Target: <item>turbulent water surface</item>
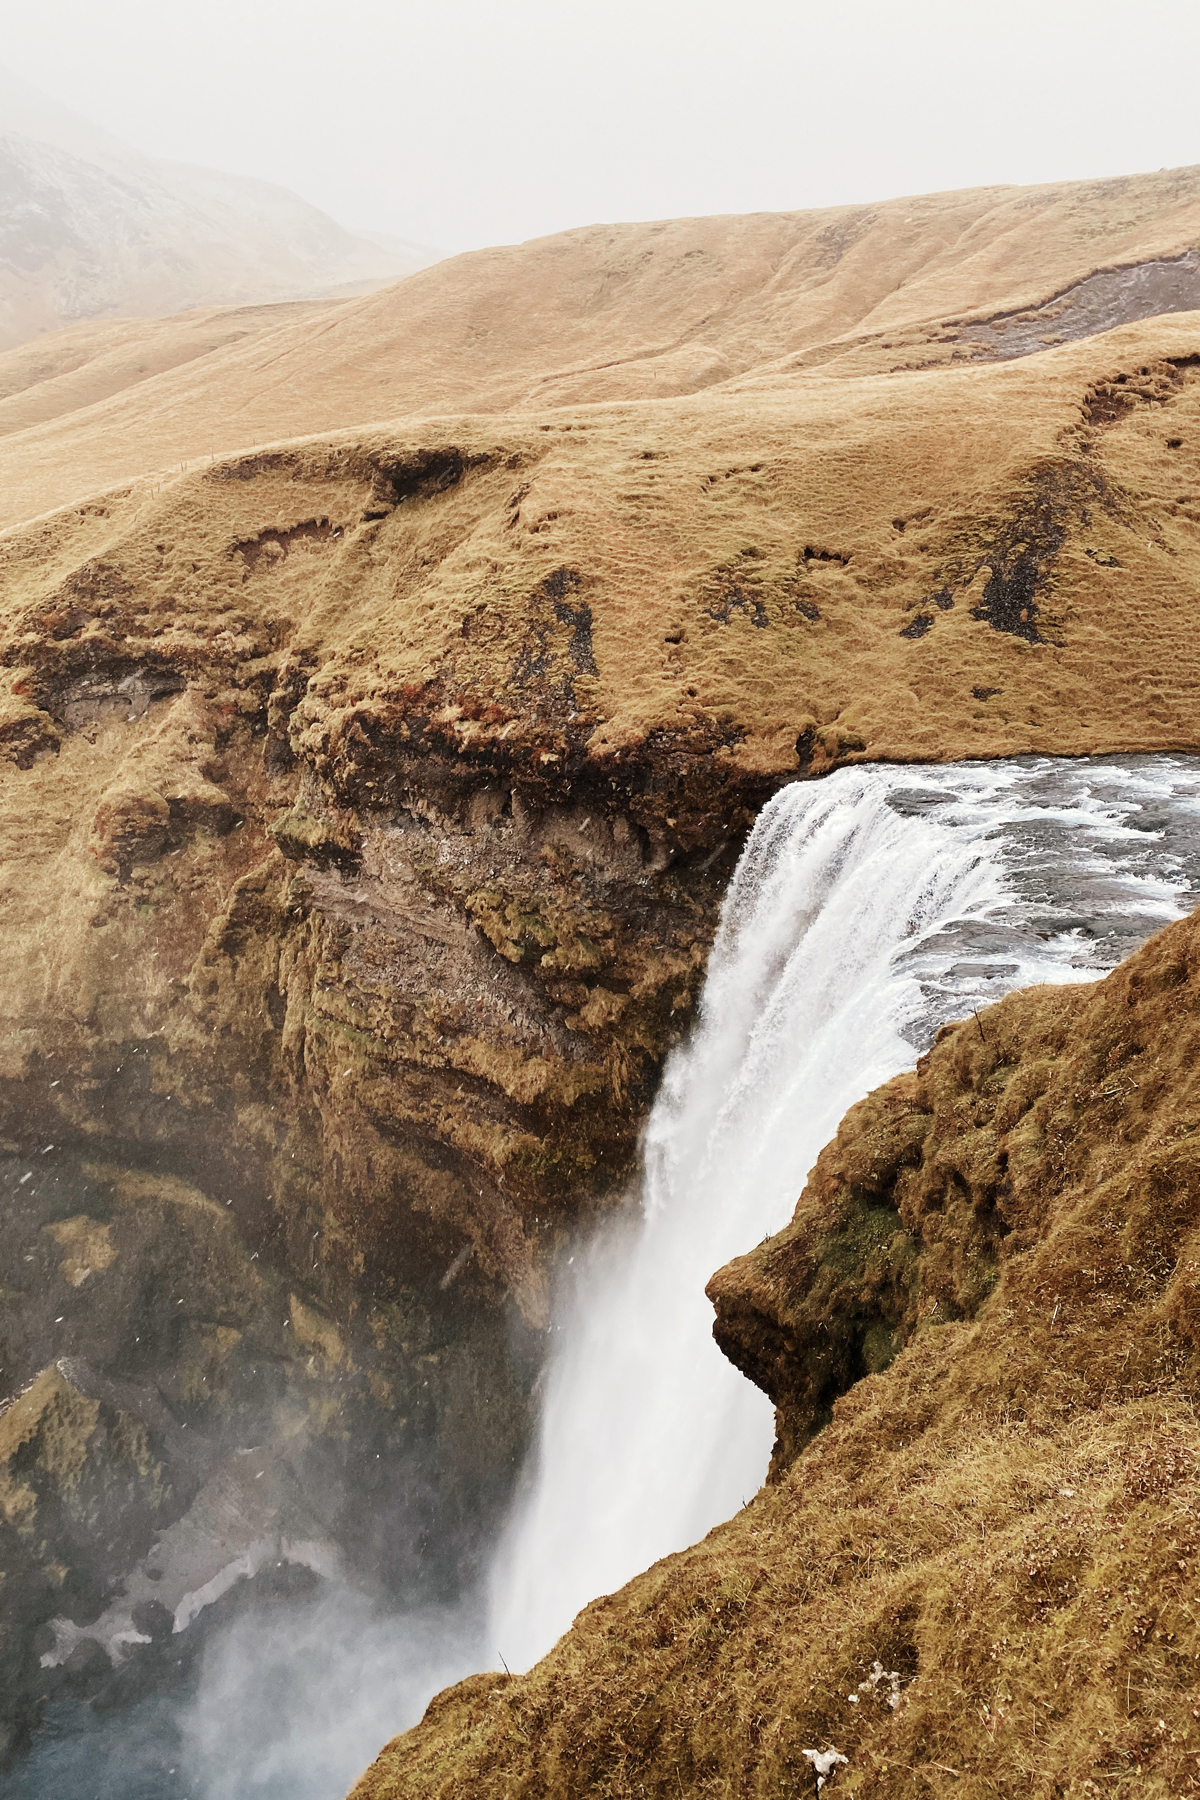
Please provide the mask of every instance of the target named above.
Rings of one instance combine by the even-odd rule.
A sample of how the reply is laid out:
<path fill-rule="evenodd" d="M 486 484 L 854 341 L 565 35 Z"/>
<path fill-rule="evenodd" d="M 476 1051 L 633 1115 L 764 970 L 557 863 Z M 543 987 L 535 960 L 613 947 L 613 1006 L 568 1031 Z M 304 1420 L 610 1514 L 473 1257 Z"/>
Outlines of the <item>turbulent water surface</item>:
<path fill-rule="evenodd" d="M 764 809 L 729 888 L 694 1036 L 670 1061 L 646 1133 L 643 1183 L 614 1225 L 562 1268 L 539 1437 L 486 1593 L 474 1609 L 386 1618 L 345 1592 L 245 1615 L 213 1636 L 189 1688 L 101 1719 L 79 1707 L 60 1707 L 10 1789 L 21 1800 L 153 1800 L 163 1794 L 206 1800 L 335 1800 L 388 1735 L 412 1722 L 435 1689 L 477 1667 L 528 1666 L 550 1646 L 582 1605 L 723 1520 L 760 1485 L 773 1436 L 771 1407 L 715 1350 L 703 1284 L 718 1265 L 787 1221 L 812 1162 L 854 1100 L 913 1060 L 942 1023 L 1032 981 L 1091 981 L 1200 896 L 1200 758 L 1038 759 L 926 769 L 858 768 L 784 790 Z"/>

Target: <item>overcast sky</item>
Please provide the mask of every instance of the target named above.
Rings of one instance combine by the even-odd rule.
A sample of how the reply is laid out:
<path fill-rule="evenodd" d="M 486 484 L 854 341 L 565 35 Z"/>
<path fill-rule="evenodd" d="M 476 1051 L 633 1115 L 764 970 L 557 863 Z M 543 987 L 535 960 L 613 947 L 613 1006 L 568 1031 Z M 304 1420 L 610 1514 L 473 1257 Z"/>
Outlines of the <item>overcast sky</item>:
<path fill-rule="evenodd" d="M 804 207 L 966 186 L 1108 175 L 1200 161 L 1200 5 L 1188 0 L 830 0 L 575 0 L 202 0 L 0 0 L 0 59 L 16 73 L 145 151 L 266 178 L 290 186 L 352 226 L 375 226 L 449 251 L 521 239 L 593 221 Z"/>

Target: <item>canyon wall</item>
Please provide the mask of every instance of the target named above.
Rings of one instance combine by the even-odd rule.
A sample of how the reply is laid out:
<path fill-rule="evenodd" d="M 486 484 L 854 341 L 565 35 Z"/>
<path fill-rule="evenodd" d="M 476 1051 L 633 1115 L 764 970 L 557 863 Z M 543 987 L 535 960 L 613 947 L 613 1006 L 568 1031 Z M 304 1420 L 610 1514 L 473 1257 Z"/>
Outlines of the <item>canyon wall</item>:
<path fill-rule="evenodd" d="M 1187 747 L 1197 740 L 1193 611 L 1200 547 L 1200 420 L 1189 324 L 1160 321 L 1019 364 L 839 387 L 836 398 L 692 403 L 442 432 L 309 441 L 142 483 L 3 536 L 5 927 L 13 953 L 3 975 L 5 1109 L 14 1142 L 120 1130 L 159 1152 L 203 1157 L 214 1179 L 262 1192 L 300 1234 L 321 1225 L 331 1261 L 386 1254 L 399 1204 L 451 1261 L 462 1248 L 539 1323 L 544 1240 L 623 1181 L 655 1073 L 694 1001 L 724 879 L 755 808 L 779 784 L 854 760 Z"/>
<path fill-rule="evenodd" d="M 1040 333 L 1038 309 L 976 321 L 989 341 L 921 323 L 909 361 L 838 312 L 847 361 L 834 373 L 780 355 L 835 328 L 804 311 L 856 242 L 825 219 L 708 223 L 731 265 L 757 270 L 755 243 L 801 239 L 783 333 L 729 327 L 751 349 L 726 378 L 616 391 L 604 357 L 574 385 L 538 389 L 524 368 L 488 397 L 456 336 L 492 263 L 466 258 L 334 319 L 302 313 L 185 357 L 186 325 L 160 335 L 161 373 L 132 383 L 110 337 L 9 367 L 12 404 L 45 408 L 2 440 L 8 528 L 0 541 L 0 1135 L 11 1219 L 0 1359 L 3 1570 L 21 1601 L 6 1617 L 6 1731 L 19 1746 L 55 1682 L 97 1683 L 128 1633 L 152 1646 L 243 1557 L 327 1572 L 334 1554 L 402 1592 L 463 1584 L 504 1504 L 525 1442 L 555 1252 L 625 1191 L 663 1055 L 688 1027 L 728 875 L 753 814 L 774 788 L 850 761 L 1194 748 L 1200 738 L 1194 613 L 1200 576 L 1200 337 L 1193 312 L 1095 329 L 1187 298 L 1193 174 L 1037 202 L 1085 220 L 1118 206 L 1106 251 L 1142 257 L 1110 292 L 1086 232 L 1026 233 L 1017 301 L 1077 308 L 1082 330 Z M 964 207 L 959 261 L 914 243 L 910 315 L 971 300 L 1023 216 L 1015 200 L 966 196 L 924 207 L 944 223 Z M 597 330 L 588 234 L 568 236 L 500 259 L 533 283 L 550 255 L 573 270 L 539 355 Z M 612 326 L 640 370 L 637 331 L 659 330 L 693 221 Z M 222 1560 L 193 1554 L 220 1497 L 262 1479 Z M 442 320 L 444 376 L 418 395 L 413 292 Z M 451 390 L 471 415 L 331 429 L 387 411 L 445 408 Z M 212 443 L 251 443 L 271 425 L 318 434 L 212 455 Z M 497 367 L 520 336 L 504 285 Z M 911 219 L 879 209 L 894 261 Z M 684 287 L 676 327 L 713 301 Z M 364 1492 L 381 1515 L 374 1536 L 353 1515 Z M 780 1440 L 789 1457 L 809 1427 L 791 1422 Z M 763 271 L 742 282 L 761 311 Z"/>

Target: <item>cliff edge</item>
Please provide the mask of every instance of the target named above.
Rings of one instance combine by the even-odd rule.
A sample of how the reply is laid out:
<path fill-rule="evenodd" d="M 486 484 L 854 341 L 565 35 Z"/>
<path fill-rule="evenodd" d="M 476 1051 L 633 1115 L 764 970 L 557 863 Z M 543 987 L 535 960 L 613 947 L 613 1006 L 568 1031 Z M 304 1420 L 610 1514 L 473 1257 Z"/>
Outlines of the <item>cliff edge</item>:
<path fill-rule="evenodd" d="M 1166 929 L 1096 987 L 1029 989 L 944 1032 L 922 1062 L 857 1105 L 821 1157 L 789 1227 L 712 1278 L 718 1342 L 777 1403 L 780 1430 L 770 1484 L 730 1522 L 583 1612 L 555 1649 L 525 1678 L 480 1675 L 434 1699 L 421 1725 L 389 1746 L 354 1791 L 354 1800 L 407 1800 L 458 1793 L 535 1796 L 810 1792 L 821 1782 L 847 1794 L 1093 1794 L 1134 1782 L 1147 1795 L 1180 1795 L 1200 1786 L 1195 1602 L 1200 1440 L 1194 1409 L 1200 1365 L 1199 918 Z"/>

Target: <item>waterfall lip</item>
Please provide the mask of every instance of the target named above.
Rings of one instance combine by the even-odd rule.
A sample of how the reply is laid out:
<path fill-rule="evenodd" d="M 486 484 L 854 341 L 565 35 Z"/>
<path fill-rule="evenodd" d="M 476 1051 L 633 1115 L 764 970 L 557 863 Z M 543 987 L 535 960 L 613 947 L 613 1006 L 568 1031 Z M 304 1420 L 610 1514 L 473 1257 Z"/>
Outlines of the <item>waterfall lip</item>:
<path fill-rule="evenodd" d="M 583 1605 L 729 1516 L 760 1481 L 774 1431 L 769 1404 L 715 1351 L 704 1287 L 713 1269 L 786 1223 L 813 1162 L 855 1100 L 913 1062 L 941 1027 L 1023 984 L 1092 982 L 1160 925 L 1178 916 L 1200 885 L 1200 756 L 989 759 L 949 765 L 857 764 L 781 788 L 761 812 L 728 887 L 691 1038 L 670 1056 L 644 1136 L 640 1202 L 585 1248 L 556 1294 L 553 1345 L 543 1384 L 541 1429 L 492 1576 L 492 1636 L 513 1668 L 537 1660 Z"/>

